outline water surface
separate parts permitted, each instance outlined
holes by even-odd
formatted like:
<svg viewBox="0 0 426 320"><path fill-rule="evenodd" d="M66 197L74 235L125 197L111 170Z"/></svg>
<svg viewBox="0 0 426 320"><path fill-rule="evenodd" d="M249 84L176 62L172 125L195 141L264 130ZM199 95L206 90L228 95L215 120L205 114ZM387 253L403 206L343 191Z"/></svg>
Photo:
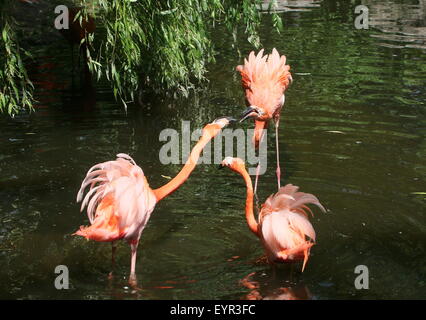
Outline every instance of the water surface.
<svg viewBox="0 0 426 320"><path fill-rule="evenodd" d="M216 63L209 66L209 83L187 98L174 99L145 97L142 106L131 105L126 113L114 100L108 85L101 83L93 90L80 91L77 80L73 87L70 79L71 63L69 48L58 35L51 35L55 41L34 40L35 60L28 69L37 89L36 112L14 118L1 117L0 148L0 298L49 299L237 299L248 297L318 299L425 299L426 251L425 196L417 193L426 191L426 90L426 26L425 1L364 1L370 9L370 30L354 29L354 5L334 1L279 1L285 28L281 34L274 33L266 16L261 31L261 40L268 52L274 47L286 54L293 73L294 83L288 90L280 133L283 182L300 186L302 191L314 193L328 210L325 214L317 211L312 221L318 236L305 272L301 275L299 266L281 268L275 276L269 266L257 261L263 255L260 243L249 231L243 218L245 191L243 180L231 171L216 169L217 165L199 165L183 187L157 206L141 239L138 255L137 274L142 290L134 292L127 283L131 252L127 244L119 243L116 276L111 282L107 278L110 268L110 244L91 242L70 235L81 225L87 224L87 217L75 202L76 194L87 170L94 164L112 159L120 152L129 153L143 169L153 188L169 181L163 176L175 176L181 165L160 165L158 153L163 143L157 138L164 127L180 130L181 120L189 120L194 130L222 115L237 115L244 107L244 99L235 67L252 48L244 40L244 33L239 33L238 51L231 46L232 38L219 30L214 34L217 51ZM264 199L276 190L274 136L270 131L268 150L268 171L260 178L259 197ZM70 289L59 291L54 288L55 266L65 264L70 270ZM369 290L355 290L356 265L367 265L370 272ZM247 289L249 282L258 289Z"/></svg>

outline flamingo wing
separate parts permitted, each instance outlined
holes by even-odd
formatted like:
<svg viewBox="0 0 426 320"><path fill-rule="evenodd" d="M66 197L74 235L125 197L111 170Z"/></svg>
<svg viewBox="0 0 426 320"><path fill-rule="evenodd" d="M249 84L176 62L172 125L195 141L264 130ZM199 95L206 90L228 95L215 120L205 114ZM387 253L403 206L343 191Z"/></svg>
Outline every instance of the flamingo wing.
<svg viewBox="0 0 426 320"><path fill-rule="evenodd" d="M263 242L269 256L272 260L281 256L298 255L304 254L306 260L307 250L311 247L316 238L315 230L309 220L306 211L312 212L305 204L316 204L321 210L326 211L320 203L318 199L313 195L308 193L298 192L298 187L288 183L285 187L281 187L279 191L268 198L263 206L259 217Z"/></svg>
<svg viewBox="0 0 426 320"><path fill-rule="evenodd" d="M297 248L302 248L307 243L306 236L315 241L315 232L309 220L297 213L286 210L277 212L273 212L265 216L261 224L261 237L263 240L265 248L272 261L279 256L279 253L286 249L290 255L290 253L297 254L300 250Z"/></svg>
<svg viewBox="0 0 426 320"><path fill-rule="evenodd" d="M131 157L125 154L118 154L116 160L98 164L90 168L83 182L77 196L77 202L82 201L81 212L87 207L87 212L89 220L91 224L89 227L81 227L75 234L97 241L112 241L123 238L129 240L138 239L149 219L150 215L154 208L157 200L149 186L142 170L134 161ZM84 195L87 186L89 190L85 196Z"/></svg>
<svg viewBox="0 0 426 320"><path fill-rule="evenodd" d="M249 54L248 61L246 58L243 65L237 66L236 70L239 71L242 77L242 86L245 91L247 99L250 105L255 105L262 108L268 113L268 117L272 118L273 114L281 107L283 94L289 85L292 79L290 71L290 66L286 64L286 58L283 54L281 57L275 47L270 55L263 55L264 49L260 50L256 56L253 51Z"/></svg>

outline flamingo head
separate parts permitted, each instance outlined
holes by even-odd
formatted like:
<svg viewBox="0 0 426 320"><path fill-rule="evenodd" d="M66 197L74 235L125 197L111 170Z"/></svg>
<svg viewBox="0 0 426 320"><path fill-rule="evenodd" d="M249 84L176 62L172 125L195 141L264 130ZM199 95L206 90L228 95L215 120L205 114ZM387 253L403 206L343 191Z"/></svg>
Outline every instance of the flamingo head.
<svg viewBox="0 0 426 320"><path fill-rule="evenodd" d="M234 171L238 173L243 171L245 168L245 164L243 160L239 158L227 157L221 162L219 168L227 167Z"/></svg>
<svg viewBox="0 0 426 320"><path fill-rule="evenodd" d="M206 125L203 129L203 135L209 135L213 138L224 128L228 125L233 122L236 122L237 120L231 117L222 117L216 119L212 122Z"/></svg>
<svg viewBox="0 0 426 320"><path fill-rule="evenodd" d="M256 120L264 121L270 119L276 111L281 109L285 102L285 93L279 96L274 98L271 97L262 102L257 105L251 105L245 109L241 115L240 122L241 122L249 118L253 118Z"/></svg>
<svg viewBox="0 0 426 320"><path fill-rule="evenodd" d="M266 114L266 113L263 109L255 105L249 105L251 106L247 107L241 115L241 117L239 121L241 122L249 118L259 119L259 120L263 118Z"/></svg>
<svg viewBox="0 0 426 320"><path fill-rule="evenodd" d="M211 123L214 124L218 124L221 128L221 129L232 123L236 122L238 120L231 117L221 117L216 119Z"/></svg>

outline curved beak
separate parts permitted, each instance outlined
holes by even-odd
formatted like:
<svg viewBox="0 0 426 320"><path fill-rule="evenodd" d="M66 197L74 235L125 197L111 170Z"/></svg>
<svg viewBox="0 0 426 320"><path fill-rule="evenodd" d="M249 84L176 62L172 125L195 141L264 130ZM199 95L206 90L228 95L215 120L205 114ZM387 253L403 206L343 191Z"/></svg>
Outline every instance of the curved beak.
<svg viewBox="0 0 426 320"><path fill-rule="evenodd" d="M248 118L249 118L253 116L258 116L259 114L257 110L257 109L252 106L249 106L249 107L245 109L243 113L242 112L241 117L239 121L240 122L242 122Z"/></svg>
<svg viewBox="0 0 426 320"><path fill-rule="evenodd" d="M238 120L232 117L226 117L226 118L229 122L230 124L233 123L237 122Z"/></svg>

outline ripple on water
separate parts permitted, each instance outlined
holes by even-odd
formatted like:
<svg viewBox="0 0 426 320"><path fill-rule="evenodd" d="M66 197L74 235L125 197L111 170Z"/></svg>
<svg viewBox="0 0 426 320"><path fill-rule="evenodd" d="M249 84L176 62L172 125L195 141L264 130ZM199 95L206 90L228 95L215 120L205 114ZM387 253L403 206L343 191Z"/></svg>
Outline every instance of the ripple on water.
<svg viewBox="0 0 426 320"><path fill-rule="evenodd" d="M64 54L50 55L46 59L54 68L40 68L41 78L56 72L58 85L43 89L39 109L31 115L25 114L12 119L1 117L0 147L1 175L0 200L0 297L11 298L144 299L235 299L259 296L271 299L297 297L304 299L393 298L424 298L425 213L425 193L426 151L425 79L426 59L423 50L412 49L424 47L424 7L394 1L384 3L364 2L370 9L371 28L366 31L353 29L353 7L333 6L334 1L277 1L286 28L276 36L263 19L261 38L266 49L275 47L286 54L294 74L294 82L288 91L281 120L280 147L284 183L299 185L301 191L315 194L327 209L327 213L316 212L312 220L318 239L304 274L293 272L294 278L289 280L286 266L275 279L268 267L258 261L262 254L261 244L248 230L244 217L245 190L243 180L231 171L217 171L210 165L199 166L180 190L158 205L142 237L138 257L137 272L144 290L136 294L128 288L129 246L120 242L117 254L117 275L111 284L106 277L110 270L110 244L89 242L70 236L80 225L88 223L86 217L74 200L83 176L93 164L112 159L120 152L130 153L144 170L152 186L159 186L167 181L161 176L175 176L180 165L159 165L158 152L163 144L157 140L160 131L166 127L180 129L182 119L191 120L193 129L221 115L238 114L244 107L243 94L234 67L243 60L230 48L228 39L221 31L214 35L218 44L218 63L210 66L209 85L185 99L156 99L145 101L151 110L130 106L126 114L121 106L114 102L109 87L99 84L95 100L62 86L68 83ZM268 171L260 177L258 196L263 200L276 190L274 132L268 135ZM57 264L69 265L72 275L72 288L67 292L58 293L51 284L51 274ZM372 286L368 292L357 292L353 287L355 266L362 264L370 268ZM243 279L259 283L258 293L240 284ZM240 50L243 56L252 49L241 34Z"/></svg>

